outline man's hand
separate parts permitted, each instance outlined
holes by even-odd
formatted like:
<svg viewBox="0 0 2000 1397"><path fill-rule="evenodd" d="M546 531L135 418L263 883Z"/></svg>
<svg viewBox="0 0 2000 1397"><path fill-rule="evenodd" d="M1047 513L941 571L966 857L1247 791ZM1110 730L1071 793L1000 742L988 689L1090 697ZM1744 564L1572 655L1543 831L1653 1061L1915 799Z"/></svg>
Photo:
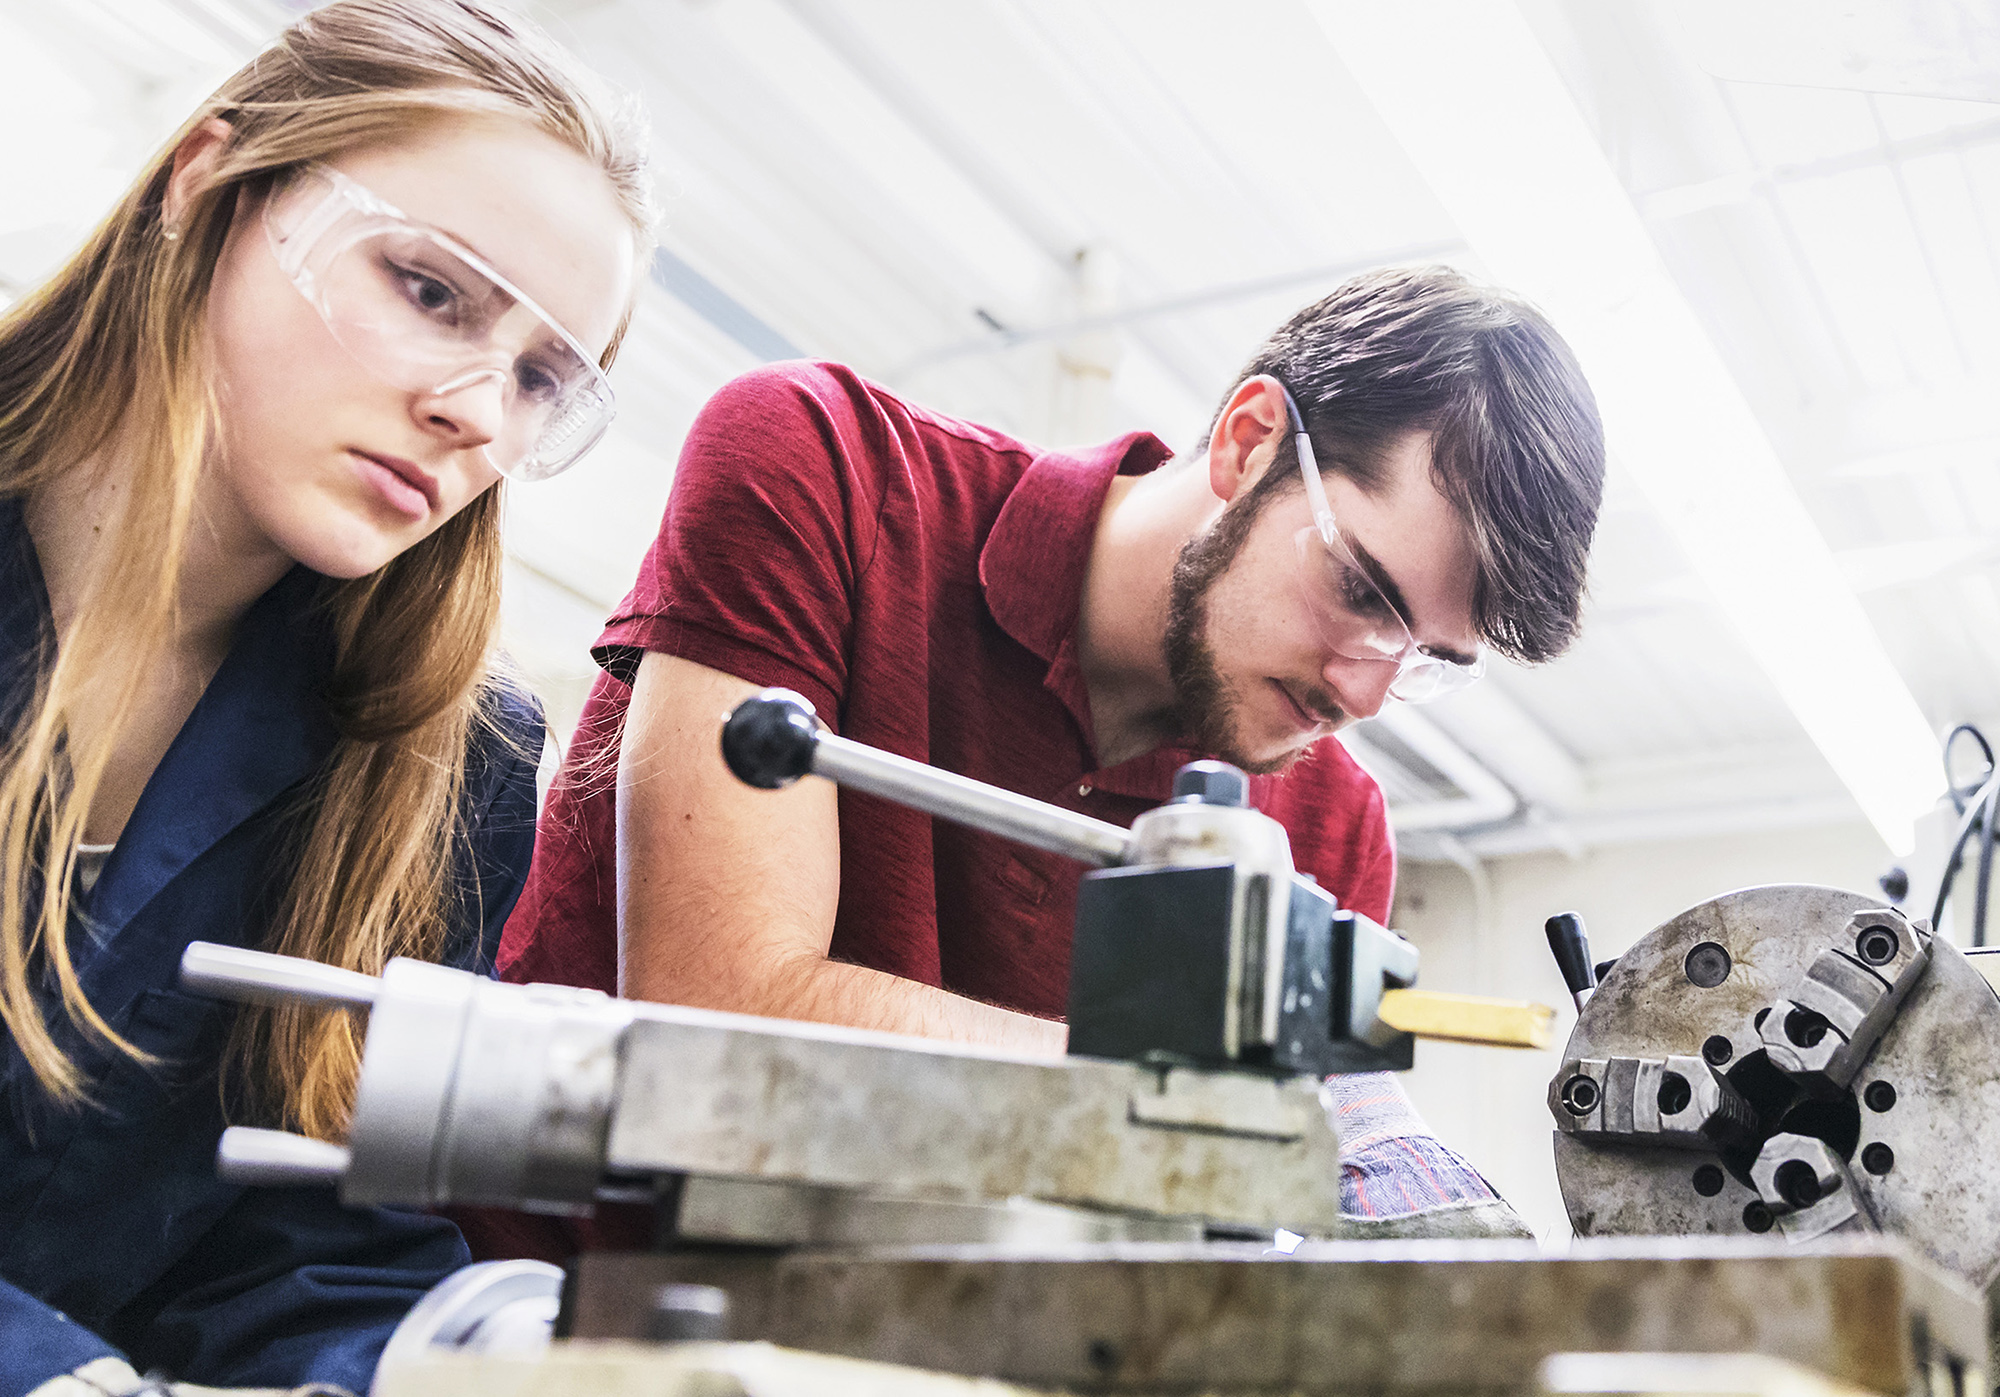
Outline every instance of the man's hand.
<svg viewBox="0 0 2000 1397"><path fill-rule="evenodd" d="M720 753L721 718L758 686L683 659L649 652L639 667L623 732L617 791L620 993L628 997L765 1016L830 1023L1060 1055L1066 1043L1066 1026L963 998L889 974L827 959L839 897L840 857L836 787L813 778L776 793L751 789L728 772Z"/></svg>

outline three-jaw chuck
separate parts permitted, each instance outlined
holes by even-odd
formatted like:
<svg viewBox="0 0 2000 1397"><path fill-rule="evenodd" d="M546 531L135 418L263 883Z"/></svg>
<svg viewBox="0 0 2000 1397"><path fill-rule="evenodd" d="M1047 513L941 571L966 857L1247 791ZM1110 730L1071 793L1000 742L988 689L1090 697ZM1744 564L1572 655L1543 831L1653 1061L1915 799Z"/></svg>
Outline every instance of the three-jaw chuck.
<svg viewBox="0 0 2000 1397"><path fill-rule="evenodd" d="M1558 1178L1578 1236L1768 1233L1801 1243L1834 1232L1884 1232L1900 1236L1950 1270L1983 1287L2000 1275L2000 1226L1990 1204L2000 1186L2000 1161L1966 1144L1986 1137L1985 1121L2000 1118L2000 997L1967 957L1897 910L1867 897L1823 887L1779 885L1746 889L1694 906L1647 935L1614 962L1584 1002L1549 1092Z"/></svg>

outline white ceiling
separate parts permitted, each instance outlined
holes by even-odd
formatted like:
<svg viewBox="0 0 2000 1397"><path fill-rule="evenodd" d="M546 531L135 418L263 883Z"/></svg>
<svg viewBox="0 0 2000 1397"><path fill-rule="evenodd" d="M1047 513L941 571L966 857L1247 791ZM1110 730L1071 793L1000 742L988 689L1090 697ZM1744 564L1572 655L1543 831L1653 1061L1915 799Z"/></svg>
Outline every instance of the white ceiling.
<svg viewBox="0 0 2000 1397"><path fill-rule="evenodd" d="M651 540L684 426L710 391L755 362L796 353L839 359L927 403L1036 439L1067 442L1143 426L1184 447L1263 332L1355 270L1389 260L1441 260L1484 271L1302 0L545 0L535 12L651 110L666 218L664 252L614 376L623 414L587 467L512 498L509 640L559 717L573 713L591 669L584 648ZM1683 21L1716 11L1704 0L1522 0L1522 8L1757 417L1928 721L2000 716L2000 104L1720 80L1700 65L1731 34ZM1404 818L1406 854L1507 852L1859 817L1852 801L1615 462L1584 638L1569 657L1536 671L1511 669L1403 726L1358 737ZM62 255L199 95L287 19L287 7L258 0L0 0L0 118L38 137L0 147L0 295L17 294Z"/></svg>

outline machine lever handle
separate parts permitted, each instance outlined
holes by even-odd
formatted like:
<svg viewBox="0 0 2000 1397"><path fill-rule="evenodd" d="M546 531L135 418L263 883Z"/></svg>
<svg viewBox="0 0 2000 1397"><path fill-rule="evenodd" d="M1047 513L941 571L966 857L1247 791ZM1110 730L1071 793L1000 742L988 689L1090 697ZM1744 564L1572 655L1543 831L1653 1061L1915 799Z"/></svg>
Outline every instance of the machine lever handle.
<svg viewBox="0 0 2000 1397"><path fill-rule="evenodd" d="M380 979L359 972L294 957L198 941L188 944L181 961L180 984L191 992L238 1002L278 1006L298 1002L366 1008L373 1006L380 990Z"/></svg>
<svg viewBox="0 0 2000 1397"><path fill-rule="evenodd" d="M246 1127L225 1128L217 1148L216 1175L225 1182L246 1186L285 1187L337 1185L349 1168L350 1152L347 1148L284 1131Z"/></svg>
<svg viewBox="0 0 2000 1397"><path fill-rule="evenodd" d="M811 702L791 691L771 687L740 703L725 716L722 737L722 753L730 771L751 787L768 790L784 789L814 770L814 758L822 735Z"/></svg>
<svg viewBox="0 0 2000 1397"><path fill-rule="evenodd" d="M782 689L767 689L737 705L724 720L721 751L732 772L748 784L764 789L780 789L809 773L941 818L1096 866L1120 865L1127 858L1133 837L1123 828L820 730L812 704L798 694Z"/></svg>
<svg viewBox="0 0 2000 1397"><path fill-rule="evenodd" d="M1582 1009L1597 985L1597 978L1591 957L1587 934L1581 917L1575 912L1563 912L1548 918L1545 927L1548 942L1560 972L1578 1010Z"/></svg>

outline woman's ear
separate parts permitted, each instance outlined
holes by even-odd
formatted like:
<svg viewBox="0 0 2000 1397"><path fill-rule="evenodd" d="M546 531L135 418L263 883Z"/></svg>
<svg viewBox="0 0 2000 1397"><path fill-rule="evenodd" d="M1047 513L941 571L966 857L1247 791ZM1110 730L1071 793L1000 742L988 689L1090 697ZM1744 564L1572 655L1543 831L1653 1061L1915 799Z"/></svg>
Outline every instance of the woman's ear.
<svg viewBox="0 0 2000 1397"><path fill-rule="evenodd" d="M226 120L216 117L205 120L187 134L174 153L171 172L162 201L162 225L168 229L177 230L182 222L194 194L209 178L233 136L233 129Z"/></svg>

